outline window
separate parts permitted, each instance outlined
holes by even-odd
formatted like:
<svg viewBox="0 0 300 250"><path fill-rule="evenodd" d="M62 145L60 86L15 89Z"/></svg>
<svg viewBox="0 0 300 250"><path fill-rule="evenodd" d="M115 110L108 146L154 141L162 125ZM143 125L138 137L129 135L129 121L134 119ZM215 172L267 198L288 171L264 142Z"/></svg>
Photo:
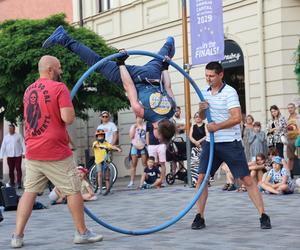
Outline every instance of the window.
<svg viewBox="0 0 300 250"><path fill-rule="evenodd" d="M109 10L111 7L111 0L98 0L98 11L99 13L102 12Z"/></svg>

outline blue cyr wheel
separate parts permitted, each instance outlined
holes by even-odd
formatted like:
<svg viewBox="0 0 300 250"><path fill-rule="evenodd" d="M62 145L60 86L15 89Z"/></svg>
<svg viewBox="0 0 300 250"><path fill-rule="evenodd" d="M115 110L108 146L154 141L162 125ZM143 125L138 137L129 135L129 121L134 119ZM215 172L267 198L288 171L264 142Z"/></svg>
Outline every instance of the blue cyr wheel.
<svg viewBox="0 0 300 250"><path fill-rule="evenodd" d="M186 215L189 211L195 204L199 198L203 191L210 175L213 157L214 143L214 134L210 132L210 151L208 167L205 176L204 180L201 185L198 191L190 203L176 216L162 224L161 225L142 230L138 230L136 231L119 228L115 226L109 224L102 220L98 217L89 209L85 205L84 210L88 216L99 224L113 231L124 234L133 235L142 235L149 234L163 230L179 221L182 217ZM112 60L121 56L125 54L120 53L116 53L111 55L104 58L89 68L82 76L75 85L71 92L71 97L73 98L84 81L95 69L108 61ZM203 96L200 90L192 78L180 67L177 64L170 60L169 62L171 66L178 70L184 77L188 79L191 85L192 85L200 99L200 100L204 100ZM139 50L132 50L126 52L130 55L142 55L152 57L162 60L165 58L160 55L153 53L145 51ZM208 122L212 122L211 117L209 110L206 110L206 115Z"/></svg>

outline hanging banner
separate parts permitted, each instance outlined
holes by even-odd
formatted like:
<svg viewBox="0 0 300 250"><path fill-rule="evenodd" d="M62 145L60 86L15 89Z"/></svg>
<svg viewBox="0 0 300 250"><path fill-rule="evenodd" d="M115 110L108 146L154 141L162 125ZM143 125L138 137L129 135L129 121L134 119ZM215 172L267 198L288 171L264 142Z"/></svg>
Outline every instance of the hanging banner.
<svg viewBox="0 0 300 250"><path fill-rule="evenodd" d="M223 19L223 15L222 0L190 0L190 26L191 40L192 62L193 65L209 63L208 62L212 61L218 61L224 59L224 42Z"/></svg>

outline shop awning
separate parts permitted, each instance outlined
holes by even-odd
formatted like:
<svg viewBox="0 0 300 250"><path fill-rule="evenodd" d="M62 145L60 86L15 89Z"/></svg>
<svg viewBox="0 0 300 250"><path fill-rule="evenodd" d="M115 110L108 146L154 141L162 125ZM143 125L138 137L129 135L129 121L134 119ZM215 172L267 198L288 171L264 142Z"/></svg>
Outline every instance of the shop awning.
<svg viewBox="0 0 300 250"><path fill-rule="evenodd" d="M224 61L223 59L221 62L221 63L224 69L226 69L236 67L244 66L244 62L243 53L240 47L237 43L232 40L225 40Z"/></svg>

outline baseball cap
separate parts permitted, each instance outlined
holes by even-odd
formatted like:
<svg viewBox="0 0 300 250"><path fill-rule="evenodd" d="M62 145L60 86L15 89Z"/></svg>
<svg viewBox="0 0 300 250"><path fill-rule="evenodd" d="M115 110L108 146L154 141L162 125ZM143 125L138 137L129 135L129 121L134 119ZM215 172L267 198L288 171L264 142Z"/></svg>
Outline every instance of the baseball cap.
<svg viewBox="0 0 300 250"><path fill-rule="evenodd" d="M278 164L283 165L282 162L282 158L280 156L276 156L272 158L272 162L274 162Z"/></svg>
<svg viewBox="0 0 300 250"><path fill-rule="evenodd" d="M105 114L107 114L109 117L109 112L107 111L103 111L100 113L100 117L101 116Z"/></svg>
<svg viewBox="0 0 300 250"><path fill-rule="evenodd" d="M86 174L87 172L88 174L88 169L85 168L81 166L79 166L78 165L77 170Z"/></svg>

